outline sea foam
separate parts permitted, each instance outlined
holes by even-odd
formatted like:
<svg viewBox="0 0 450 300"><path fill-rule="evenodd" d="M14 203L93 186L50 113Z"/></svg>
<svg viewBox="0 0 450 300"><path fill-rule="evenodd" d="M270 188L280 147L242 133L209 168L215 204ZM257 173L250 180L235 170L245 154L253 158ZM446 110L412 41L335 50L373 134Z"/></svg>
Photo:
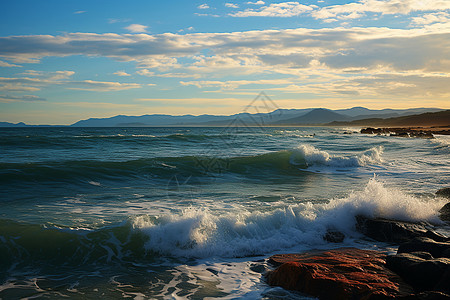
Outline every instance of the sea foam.
<svg viewBox="0 0 450 300"><path fill-rule="evenodd" d="M317 166L337 168L359 167L374 164L380 164L384 161L382 157L383 150L383 146L374 147L360 154L348 157L336 155L332 155L325 151L318 149L313 146L304 144L293 150L293 153L291 157L291 163L296 164L302 164L304 159L307 166Z"/></svg>
<svg viewBox="0 0 450 300"><path fill-rule="evenodd" d="M443 206L445 200L437 198L419 198L385 186L375 178L372 178L363 190L349 193L348 197L337 199L332 199L327 203L317 203L307 202L276 209L268 212L250 211L236 207L233 211L217 213L201 208L189 208L182 211L180 215L163 216L155 219L142 216L134 218L134 227L147 235L149 239L146 245L147 250L169 256L204 257L218 256L223 257L234 257L260 255L293 249L305 249L327 247L327 243L323 239L323 235L331 228L341 231L347 236L346 242L351 244L353 239L361 236L355 229L355 216L361 214L371 217L382 217L408 221L419 221L440 222L437 216L439 208Z"/></svg>

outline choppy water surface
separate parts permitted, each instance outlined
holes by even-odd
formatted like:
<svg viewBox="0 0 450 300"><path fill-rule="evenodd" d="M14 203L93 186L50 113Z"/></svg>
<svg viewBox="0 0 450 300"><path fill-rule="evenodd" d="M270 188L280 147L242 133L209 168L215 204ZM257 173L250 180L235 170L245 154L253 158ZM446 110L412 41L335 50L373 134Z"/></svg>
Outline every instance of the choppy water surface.
<svg viewBox="0 0 450 300"><path fill-rule="evenodd" d="M434 192L448 184L450 176L450 137L438 136L434 139L404 138L358 134L354 129L329 128L256 128L22 128L0 129L0 298L40 297L57 299L67 296L77 298L111 297L154 298L186 298L199 299L207 297L246 298L302 297L277 288L271 288L264 283L261 272L265 257L279 253L348 246L367 248L389 247L363 239L354 229L354 216L358 214L396 218L406 220L438 222L437 211L445 203L444 199L435 197ZM347 237L343 244L329 244L321 238L328 228L340 229Z"/></svg>

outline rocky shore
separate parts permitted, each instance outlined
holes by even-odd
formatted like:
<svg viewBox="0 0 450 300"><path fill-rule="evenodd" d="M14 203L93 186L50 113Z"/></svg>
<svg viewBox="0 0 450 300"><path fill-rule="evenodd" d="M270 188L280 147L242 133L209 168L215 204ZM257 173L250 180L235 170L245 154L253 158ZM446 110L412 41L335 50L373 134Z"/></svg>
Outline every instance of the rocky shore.
<svg viewBox="0 0 450 300"><path fill-rule="evenodd" d="M269 285L282 287L286 289L298 291L306 295L323 299L412 299L424 299L429 300L450 299L450 237L443 236L436 231L437 226L427 223L416 223L376 218L369 218L360 215L356 217L356 226L359 231L369 238L377 241L399 245L396 255L388 255L380 251L368 250L353 248L341 248L325 251L311 251L306 253L273 255L268 261L276 268L267 274L267 281ZM440 218L450 226L450 201L440 211ZM338 232L330 232L323 238L332 242L339 242L343 240L343 234ZM450 198L450 188L445 188L435 193L440 197Z"/></svg>
<svg viewBox="0 0 450 300"><path fill-rule="evenodd" d="M411 137L430 138L434 138L434 134L450 135L450 129L442 127L406 127L398 128L394 127L380 128L375 128L370 127L361 129L360 133L365 134L374 134L394 136L403 137Z"/></svg>

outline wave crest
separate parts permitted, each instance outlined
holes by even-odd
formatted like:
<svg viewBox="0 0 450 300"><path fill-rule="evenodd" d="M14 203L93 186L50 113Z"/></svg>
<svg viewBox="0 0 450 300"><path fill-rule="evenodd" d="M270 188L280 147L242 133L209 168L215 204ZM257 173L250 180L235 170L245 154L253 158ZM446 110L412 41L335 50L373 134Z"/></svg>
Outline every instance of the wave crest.
<svg viewBox="0 0 450 300"><path fill-rule="evenodd" d="M379 164L384 162L382 156L383 150L384 150L382 146L374 147L358 155L349 157L332 155L325 151L317 149L313 146L309 145L302 145L295 149L294 151L292 160L294 164L298 162L298 158L303 158L307 165L308 166L314 165L315 166L326 166L335 168L352 167L360 167L369 165L374 164Z"/></svg>
<svg viewBox="0 0 450 300"><path fill-rule="evenodd" d="M149 237L146 249L167 255L197 257L223 256L228 257L259 255L275 252L281 250L285 251L307 249L326 245L323 236L330 227L341 231L350 239L346 241L351 243L352 238L357 238L361 235L355 231L355 216L361 214L371 217L380 217L408 221L427 221L439 223L438 210L446 203L441 199L424 199L405 194L398 190L391 188L387 188L373 177L362 191L353 192L347 197L339 199L332 199L328 203L314 204L310 202L293 205L267 212L255 212L244 211L229 213L214 213L208 210L190 208L182 211L180 215L167 216L157 220L145 221L145 217L135 218L134 225Z"/></svg>

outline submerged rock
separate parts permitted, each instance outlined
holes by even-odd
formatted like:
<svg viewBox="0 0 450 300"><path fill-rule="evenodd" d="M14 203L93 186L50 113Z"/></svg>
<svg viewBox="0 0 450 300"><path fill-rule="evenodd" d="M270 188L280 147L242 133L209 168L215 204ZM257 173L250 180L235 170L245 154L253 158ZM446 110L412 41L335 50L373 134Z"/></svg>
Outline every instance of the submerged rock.
<svg viewBox="0 0 450 300"><path fill-rule="evenodd" d="M376 251L351 248L342 248L326 251L319 251L300 254L273 255L268 262L280 266L268 275L268 284L275 286L280 286L287 289L294 290L322 299L392 299L396 297L410 295L414 290L397 275L385 267L385 261L386 255Z"/></svg>
<svg viewBox="0 0 450 300"><path fill-rule="evenodd" d="M345 236L342 232L332 229L328 229L326 233L323 237L324 240L329 242L336 243L341 243L344 241L345 237Z"/></svg>

